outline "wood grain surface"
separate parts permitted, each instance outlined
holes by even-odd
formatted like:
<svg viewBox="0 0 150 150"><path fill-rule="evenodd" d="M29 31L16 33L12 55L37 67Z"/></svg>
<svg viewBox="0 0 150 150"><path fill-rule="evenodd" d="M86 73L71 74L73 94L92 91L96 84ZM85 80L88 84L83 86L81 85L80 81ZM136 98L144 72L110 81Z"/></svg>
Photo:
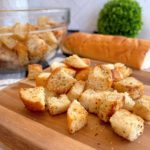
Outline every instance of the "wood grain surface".
<svg viewBox="0 0 150 150"><path fill-rule="evenodd" d="M135 141L133 142L129 142L115 134L112 130L109 124L106 124L100 121L95 115L89 114L88 119L88 125L78 132L72 135L68 133L67 128L66 117L65 113L54 117L49 115L48 111L41 113L37 113L28 111L24 106L19 97L18 91L22 87L29 87L34 86L34 83L29 81L26 79L18 83L12 85L0 91L0 141L8 146L12 149L22 150L47 149L57 150L67 149L71 150L78 149L90 149L113 150L150 150L150 144L149 140L150 134L150 124L145 123L145 127L144 134ZM145 78L144 79L147 84L150 84L150 74L146 78L143 74L139 79ZM150 95L150 85L149 85L145 85L145 94ZM135 71L135 75L139 75Z"/></svg>

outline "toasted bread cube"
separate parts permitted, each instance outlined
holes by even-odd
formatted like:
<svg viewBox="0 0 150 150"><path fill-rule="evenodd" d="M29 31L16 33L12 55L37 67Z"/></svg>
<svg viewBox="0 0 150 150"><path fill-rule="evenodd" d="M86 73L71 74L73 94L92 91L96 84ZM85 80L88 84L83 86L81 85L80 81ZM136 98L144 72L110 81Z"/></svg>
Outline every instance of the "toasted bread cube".
<svg viewBox="0 0 150 150"><path fill-rule="evenodd" d="M100 97L100 102L98 110L98 115L99 119L105 122L108 122L111 116L118 110L123 107L124 103L124 98L122 94L118 93L115 91L113 92L109 91L106 91L102 93L104 94Z"/></svg>
<svg viewBox="0 0 150 150"><path fill-rule="evenodd" d="M64 63L71 67L79 69L81 69L89 67L89 64L85 63L88 62L83 60L83 59L76 55L74 55L67 57L64 61Z"/></svg>
<svg viewBox="0 0 150 150"><path fill-rule="evenodd" d="M59 94L67 93L69 90L73 85L76 81L76 80L62 69L60 68L58 68L54 70L51 74L47 81L47 85L46 85L48 90L53 91Z"/></svg>
<svg viewBox="0 0 150 150"><path fill-rule="evenodd" d="M85 82L83 81L77 81L72 87L70 90L67 95L69 99L69 100L73 101L74 99L78 99L84 90L85 84Z"/></svg>
<svg viewBox="0 0 150 150"><path fill-rule="evenodd" d="M124 65L125 64L119 63L115 63L117 64L104 64L100 65L104 70L107 69L105 70L110 70L112 73L112 75L113 81L117 82L115 81L119 81L125 78L130 76L132 73L132 69L129 68Z"/></svg>
<svg viewBox="0 0 150 150"><path fill-rule="evenodd" d="M110 119L110 122L113 129L115 133L116 133L122 137L130 141L134 141L135 140L143 133L144 129L144 122L142 118L133 114L128 111L124 109L121 109L116 112L115 113Z"/></svg>
<svg viewBox="0 0 150 150"><path fill-rule="evenodd" d="M99 98L99 93L95 91L92 89L88 89L84 91L81 95L79 99L79 101L83 107L87 110L92 113L96 113L94 112L98 113L97 112L98 103L97 102ZM92 105L90 104L93 103ZM96 103L96 108L95 106Z"/></svg>
<svg viewBox="0 0 150 150"><path fill-rule="evenodd" d="M150 96L142 96L141 98L137 100L133 109L133 112L143 118L144 120L149 121L150 121Z"/></svg>
<svg viewBox="0 0 150 150"><path fill-rule="evenodd" d="M114 87L117 91L122 92L128 92L130 96L134 99L140 98L143 94L144 90L144 86L143 83L142 83L138 80L133 77L128 77L120 81L114 83Z"/></svg>
<svg viewBox="0 0 150 150"><path fill-rule="evenodd" d="M36 86L41 86L45 87L46 85L47 80L49 77L51 73L47 72L41 72L38 76L37 75L35 79L36 81Z"/></svg>
<svg viewBox="0 0 150 150"><path fill-rule="evenodd" d="M39 18L38 16L37 24L42 27L46 25L47 25L49 20L47 16L40 16Z"/></svg>
<svg viewBox="0 0 150 150"><path fill-rule="evenodd" d="M89 74L88 77L86 84L86 88L88 89L101 90L106 90L110 88L111 88L112 84L112 81L111 72L108 71L103 69L98 66L96 66L92 69L91 69Z"/></svg>
<svg viewBox="0 0 150 150"><path fill-rule="evenodd" d="M19 42L18 42L14 49L16 50L19 60L20 64L23 65L27 65L29 63L28 52L27 48L23 43Z"/></svg>
<svg viewBox="0 0 150 150"><path fill-rule="evenodd" d="M114 70L115 68L114 64L100 64L99 66L104 69L109 70Z"/></svg>
<svg viewBox="0 0 150 150"><path fill-rule="evenodd" d="M0 26L0 33L8 33L12 32L12 26Z"/></svg>
<svg viewBox="0 0 150 150"><path fill-rule="evenodd" d="M58 44L58 41L53 32L46 32L38 34L39 37L44 40L47 44L51 45L56 44Z"/></svg>
<svg viewBox="0 0 150 150"><path fill-rule="evenodd" d="M87 119L88 113L82 105L76 100L74 100L71 104L67 112L67 118L68 128L70 133L74 133L82 128L87 124L88 118Z"/></svg>
<svg viewBox="0 0 150 150"><path fill-rule="evenodd" d="M28 65L28 79L33 80L35 80L36 76L38 76L43 70L41 65L39 64L32 64Z"/></svg>
<svg viewBox="0 0 150 150"><path fill-rule="evenodd" d="M21 88L20 91L20 95L21 99L23 102L26 108L32 111L44 111L45 109L45 92L43 87L37 87L33 88Z"/></svg>
<svg viewBox="0 0 150 150"><path fill-rule="evenodd" d="M65 72L69 75L73 77L75 77L76 72L77 71L71 68L65 67L61 68L61 69L65 71L63 72Z"/></svg>
<svg viewBox="0 0 150 150"><path fill-rule="evenodd" d="M61 94L59 98L55 97L50 97L47 99L47 103L49 112L51 115L55 115L60 114L66 112L70 104L70 102L68 98L64 93L62 96Z"/></svg>
<svg viewBox="0 0 150 150"><path fill-rule="evenodd" d="M16 23L13 27L13 32L16 37L20 40L23 40L27 38L28 30L28 25L26 24Z"/></svg>
<svg viewBox="0 0 150 150"><path fill-rule="evenodd" d="M115 71L118 72L118 73L120 77L118 79L117 76L113 76L116 77L115 80L116 81L118 81L128 77L132 74L132 69L128 67L121 63L116 63L115 65L114 63L115 69Z"/></svg>
<svg viewBox="0 0 150 150"><path fill-rule="evenodd" d="M46 87L45 90L45 102L47 106L48 100L50 98L59 96L54 92L52 91L49 91Z"/></svg>
<svg viewBox="0 0 150 150"><path fill-rule="evenodd" d="M77 71L73 69L68 67L68 66L63 63L55 62L51 64L51 70L53 71L58 68L60 68L64 70L64 71L73 77L75 76L76 72Z"/></svg>
<svg viewBox="0 0 150 150"><path fill-rule="evenodd" d="M0 37L1 41L7 48L12 49L17 45L17 40L16 40L10 36L3 36L1 38Z"/></svg>
<svg viewBox="0 0 150 150"><path fill-rule="evenodd" d="M91 67L89 67L84 69L83 69L77 72L76 76L74 77L78 80L82 80L85 81L89 78L88 77Z"/></svg>
<svg viewBox="0 0 150 150"><path fill-rule="evenodd" d="M51 67L52 72L53 71L57 68L67 67L67 65L63 63L57 62L53 62L50 67Z"/></svg>
<svg viewBox="0 0 150 150"><path fill-rule="evenodd" d="M124 99L124 104L123 108L128 110L129 111L133 111L134 105L135 105L135 101L130 97L128 93L124 92L126 93L123 93Z"/></svg>
<svg viewBox="0 0 150 150"><path fill-rule="evenodd" d="M44 58L44 55L47 53L48 49L48 44L46 44L46 42L38 37L39 36L33 35L29 36L29 37L27 41L27 46L29 54L30 60L34 62L36 62Z"/></svg>

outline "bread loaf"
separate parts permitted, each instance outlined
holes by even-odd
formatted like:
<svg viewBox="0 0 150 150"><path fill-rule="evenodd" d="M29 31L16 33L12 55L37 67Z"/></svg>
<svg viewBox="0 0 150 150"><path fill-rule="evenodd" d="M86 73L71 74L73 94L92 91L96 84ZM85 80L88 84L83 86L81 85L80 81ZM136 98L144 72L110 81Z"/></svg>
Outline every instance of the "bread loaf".
<svg viewBox="0 0 150 150"><path fill-rule="evenodd" d="M113 63L117 62L121 62L131 67L139 69L145 69L150 68L150 41L147 40L137 39L128 38L120 36L103 35L95 34L82 33L78 32L79 33L75 33L71 34L65 38L64 39L62 43L62 48L65 53L69 53L70 54L74 53L79 55L85 57L102 61L112 62Z"/></svg>

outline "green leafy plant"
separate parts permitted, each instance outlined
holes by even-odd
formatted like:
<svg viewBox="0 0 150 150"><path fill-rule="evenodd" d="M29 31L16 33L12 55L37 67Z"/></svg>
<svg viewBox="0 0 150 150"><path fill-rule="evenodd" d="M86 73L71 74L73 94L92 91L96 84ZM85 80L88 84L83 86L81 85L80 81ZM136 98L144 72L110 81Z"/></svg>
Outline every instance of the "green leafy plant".
<svg viewBox="0 0 150 150"><path fill-rule="evenodd" d="M129 37L136 37L140 31L142 27L142 10L140 6L137 1L133 0L109 0L104 6L102 10L100 11L98 20L97 24L98 30L98 32L102 34L121 35Z"/></svg>

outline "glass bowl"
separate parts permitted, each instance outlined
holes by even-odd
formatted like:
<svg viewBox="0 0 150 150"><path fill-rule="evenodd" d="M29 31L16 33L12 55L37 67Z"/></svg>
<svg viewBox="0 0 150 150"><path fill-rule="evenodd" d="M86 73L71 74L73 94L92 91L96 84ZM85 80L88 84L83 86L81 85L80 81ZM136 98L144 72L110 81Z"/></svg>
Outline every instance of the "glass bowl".
<svg viewBox="0 0 150 150"><path fill-rule="evenodd" d="M38 63L46 61L46 59L50 54L50 53L58 48L60 43L67 31L68 23L69 25L70 14L69 9L63 8L61 9L44 9L22 10L0 10L0 72L3 72L5 70L19 70L26 67L28 64L33 63Z"/></svg>

